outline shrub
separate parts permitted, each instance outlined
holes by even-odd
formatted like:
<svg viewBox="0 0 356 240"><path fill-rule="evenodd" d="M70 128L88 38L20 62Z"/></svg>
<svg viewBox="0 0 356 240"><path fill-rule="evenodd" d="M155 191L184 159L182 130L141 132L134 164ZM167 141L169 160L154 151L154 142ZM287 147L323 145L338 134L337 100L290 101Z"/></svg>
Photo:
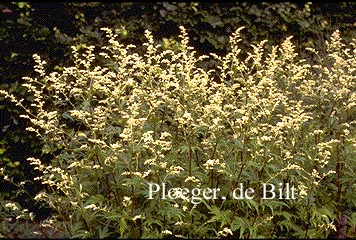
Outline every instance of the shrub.
<svg viewBox="0 0 356 240"><path fill-rule="evenodd" d="M343 43L337 30L325 44L327 54L323 55L310 48L310 52L320 58L317 64L308 64L307 59L298 60L291 36L268 52L264 48L266 40L252 46L246 58L242 58L239 46L241 27L230 38L231 50L226 56L210 55L220 64L209 71L198 67L198 63L210 56L196 57L194 49L188 45L186 30L181 26L180 42L177 50L164 49L155 43L150 31L146 31L146 51L143 55L135 52L135 46L120 44L110 29L104 28L109 43L103 46L99 55L93 53L94 47L90 46L83 52L73 46L74 66L64 67L62 72L45 73L45 62L35 55L37 77L26 77L24 85L35 100L29 107L21 100L5 91L0 91L28 112L21 117L28 119L33 125L26 130L36 133L44 142L43 151L55 155L50 164L38 158L27 159L43 174L38 178L48 189L36 195L36 200L46 202L54 209L53 226L66 231L69 237L93 237L148 238L179 237L183 238L226 237L252 238L263 237L279 237L316 238L337 234L341 236L353 236L355 218L353 194L355 190L355 109L355 38L349 46ZM205 191L210 197L194 196L200 189L215 189L217 198L213 197L213 192ZM276 186L275 195L263 195L264 187ZM251 189L244 198L238 198L241 187ZM161 186L160 193L150 193L150 186L155 188ZM161 197L164 185L169 196ZM194 195L185 199L188 191Z"/></svg>
<svg viewBox="0 0 356 240"><path fill-rule="evenodd" d="M239 46L244 54L251 43L255 44L264 39L269 39L265 47L269 47L282 41L287 35L294 35L293 41L299 54L303 59L302 50L307 46L312 46L317 49L323 49L319 46L338 27L346 41L354 34L354 21L355 3L350 3L250 3L246 2L242 3L173 3L101 3L97 2L85 3L73 2L48 4L23 2L0 3L0 36L1 42L0 51L3 56L0 60L0 88L23 97L30 103L33 99L26 95L26 88L22 87L22 76L32 76L33 61L32 56L35 52L48 62L47 71L62 71L62 66L71 61L71 45L82 47L93 45L99 47L103 45L104 37L99 27L108 26L116 31L121 43L134 43L137 47L134 51L142 55L142 44L145 39L143 32L148 28L165 48L173 48L179 45L177 39L180 24L186 26L190 39L190 46L194 46L197 55L213 52L222 55L229 51L228 39L234 29L242 25L246 26ZM26 161L27 156L39 157L41 146L37 138L25 131L26 123L18 116L23 114L22 109L0 97L0 111L2 131L0 142L0 167L6 166L6 174L13 176L15 185L5 181L0 183L0 190L6 199L17 201L23 206L35 211L37 219L45 219L50 213L33 203L32 198L24 194L17 194L16 184L26 180L26 191L34 196L42 187L31 179L37 174ZM216 60L211 58L199 63L206 70L214 67ZM51 154L47 154L47 159L52 159Z"/></svg>

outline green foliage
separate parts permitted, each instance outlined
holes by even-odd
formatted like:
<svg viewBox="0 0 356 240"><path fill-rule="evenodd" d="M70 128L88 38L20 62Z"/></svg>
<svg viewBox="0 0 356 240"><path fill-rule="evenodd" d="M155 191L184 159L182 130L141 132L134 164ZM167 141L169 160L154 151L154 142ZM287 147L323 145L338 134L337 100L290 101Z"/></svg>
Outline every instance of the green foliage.
<svg viewBox="0 0 356 240"><path fill-rule="evenodd" d="M23 76L31 74L34 63L32 57L33 53L38 53L47 58L52 59L52 68L57 64L62 64L65 60L65 44L69 44L64 41L65 37L57 31L56 36L50 27L50 20L43 25L39 21L42 17L38 8L34 9L32 3L26 2L15 2L13 3L4 3L0 4L1 11L0 32L0 36L1 42L0 51L2 55L0 62L0 89L5 89L19 96L25 97L28 102L32 101L31 96L26 96L26 88L21 86ZM4 167L6 174L12 177L13 182L1 181L0 186L1 191L5 199L18 202L23 206L30 206L31 209L37 208L34 203L33 197L35 193L41 190L40 186L33 181L33 176L37 174L25 159L29 156L41 156L38 138L26 132L27 123L18 117L24 112L9 101L0 97L1 133L0 148L3 150L0 155L0 168ZM15 187L22 181L27 181L26 190L32 193L32 197L20 194L24 189ZM37 215L40 215L40 211L37 211Z"/></svg>
<svg viewBox="0 0 356 240"><path fill-rule="evenodd" d="M22 76L35 76L32 69L33 63L32 55L36 53L48 62L46 66L49 71L63 72L65 67L74 59L69 46L75 45L79 51L85 51L88 46L95 45L94 54L98 55L101 46L106 44L105 34L99 28L103 26L108 26L113 29L120 43L127 44L133 43L137 46L134 50L142 57L147 49L143 44L146 40L143 33L147 29L152 31L163 49L169 49L179 52L182 46L178 36L180 24L185 26L190 37L190 45L194 46L198 56L216 52L220 57L232 50L228 43L230 35L240 26L245 26L239 46L241 60L250 50L250 44L258 45L263 39L269 39L264 46L266 52L272 51L272 46L278 44L292 34L296 50L299 54L296 59L312 58L305 48L310 47L315 48L319 53L314 55L310 64L320 64L318 60L323 58L321 66L329 66L337 57L326 58L328 54L324 49L324 40L329 38L336 28L340 29L344 39L349 43L354 35L355 25L353 17L356 3L209 3L93 3L54 3L48 4L24 2L0 3L0 38L1 42L0 51L3 56L0 60L0 88L10 92L19 97L25 98L24 104L29 107L35 100L22 85ZM26 131L30 121L18 117L25 113L22 108L0 96L1 131L0 148L0 168L4 169L6 175L11 177L12 181L1 181L0 188L5 201L17 201L23 206L31 206L38 216L42 215L33 201L34 194L44 189L32 179L40 173L25 160L29 156L40 158L46 163L53 159L66 146L61 143L41 144L40 138ZM353 119L355 113L352 106L341 119L333 117L333 109L343 109L334 99L322 100L314 96L307 101L317 101L322 112L318 116L321 122L317 125L331 127L324 137L343 131L344 127L339 128L334 126L349 118ZM206 137L207 125L186 136L190 145L181 144L176 148L180 151L169 156L183 161L181 154L204 154L205 149L199 143L202 137ZM158 125L164 116L167 122L174 125L175 121L171 115L175 109L161 108L151 120ZM325 191L343 191L344 186L352 186L348 182L354 175L352 168L338 176L340 185ZM196 68L203 67L205 72L214 68L219 61L214 58L206 58L197 62ZM104 61L97 57L92 64L108 67L111 71L120 71L116 61ZM228 82L239 74L224 73L226 78L219 79L219 72L210 72L210 78L217 82L224 81ZM64 121L70 121L69 128L84 127L68 113L63 113ZM267 167L271 172L279 170L275 166L261 166L256 162L249 162L247 167L256 169ZM347 150L340 150L341 157L353 150L353 145L342 145ZM326 193L318 199L326 203L334 196ZM79 104L88 110L94 101L86 100ZM288 231L292 228L288 222L276 223ZM132 226L124 219L121 228L122 232ZM321 76L328 75L323 69L312 69ZM106 231L112 231L109 227L98 231L104 237ZM258 62L251 61L245 65L258 67ZM211 182L217 177L216 173L210 173ZM198 230L207 233L207 224ZM226 149L234 142L226 141ZM235 142L241 148L243 140ZM332 150L339 151L340 146L336 145ZM341 162L335 169L344 168ZM351 219L346 225L352 229ZM90 129L79 129L84 134ZM66 100L61 103L64 112ZM309 213L305 212L305 219L309 218ZM238 69L231 65L233 72ZM242 237L246 228L240 232ZM221 133L221 138L228 133ZM339 213L342 206L338 205ZM215 143L218 149L220 143ZM26 181L26 185L19 184ZM280 73L282 78L287 77Z"/></svg>
<svg viewBox="0 0 356 240"><path fill-rule="evenodd" d="M320 48L325 39L329 38L333 31L339 28L346 39L351 40L355 30L354 22L351 17L356 5L352 3L291 3L287 2L279 3L251 3L247 2L227 3L171 3L165 2L163 3L106 3L99 6L95 5L69 3L74 14L78 13L86 16L87 22L82 24L83 29L95 32L98 37L98 26L108 26L114 29L124 29L119 35L120 39L130 42L141 43L145 41L142 34L147 28L159 39L165 38L169 39L175 38L179 32L179 26L185 26L190 35L192 46L201 54L206 54L211 52L224 53L229 49L229 37L235 29L242 26L246 27L240 47L245 50L252 44L254 44L268 38L270 46L277 44L288 36L293 35L299 51L307 46Z"/></svg>
<svg viewBox="0 0 356 240"><path fill-rule="evenodd" d="M94 46L72 48L74 63L60 71L46 73L45 62L35 54L37 76L24 78L28 94L34 97L31 105L4 91L0 92L27 112L22 117L31 121L31 126L26 130L36 133L43 142L43 151L54 156L50 164L40 158L30 157L29 162L43 174L36 178L48 189L38 194L35 199L47 203L54 211L52 219L54 228L64 230L71 237L163 238L168 236L187 238L226 237L253 238L324 238L335 233L341 236L352 236L352 223L343 219L354 219L355 139L355 92L356 40L346 46L337 30L325 44L325 55L309 47L310 59L320 59L317 64L308 64L309 59L300 59L290 36L280 45L267 49L265 40L252 46L248 52L243 53L239 47L241 27L230 36L230 51L225 55L198 56L188 42L186 30L182 26L179 43L172 49L157 44L148 30L145 34L144 54L135 46L120 43L118 35L108 28L103 28L108 41L96 54ZM161 192L151 196L149 190L152 182L163 188L164 183L171 197L163 197ZM274 184L276 197L263 197L264 184ZM198 63L213 58L218 64L212 69L201 68ZM235 196L249 187L255 191L250 199ZM217 189L217 198L202 197L202 190ZM191 193L189 198L184 198L183 189Z"/></svg>

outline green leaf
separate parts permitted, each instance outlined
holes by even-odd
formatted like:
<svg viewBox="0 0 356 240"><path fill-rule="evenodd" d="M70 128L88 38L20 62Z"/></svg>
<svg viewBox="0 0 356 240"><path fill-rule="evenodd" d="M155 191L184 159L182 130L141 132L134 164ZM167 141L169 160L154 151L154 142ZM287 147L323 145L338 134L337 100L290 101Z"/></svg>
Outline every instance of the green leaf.
<svg viewBox="0 0 356 240"><path fill-rule="evenodd" d="M108 225L105 225L104 228L100 228L98 232L99 236L99 240L100 239L106 238L110 236L109 232Z"/></svg>
<svg viewBox="0 0 356 240"><path fill-rule="evenodd" d="M288 231L293 228L293 223L287 220L281 220L283 221L279 221L277 225L278 225L283 232L284 229L284 227L286 231Z"/></svg>
<svg viewBox="0 0 356 240"><path fill-rule="evenodd" d="M20 161L11 162L11 161L7 163L7 166L14 168L18 167L20 163L18 162Z"/></svg>
<svg viewBox="0 0 356 240"><path fill-rule="evenodd" d="M249 227L245 219L241 217L236 216L234 219L234 220L231 225L231 230L234 231L239 230L240 232L239 238L242 238L244 233L247 228L249 228Z"/></svg>
<svg viewBox="0 0 356 240"><path fill-rule="evenodd" d="M243 200L247 205L250 209L251 208L253 207L256 211L258 214L258 209L259 211L257 203L252 199L243 199Z"/></svg>
<svg viewBox="0 0 356 240"><path fill-rule="evenodd" d="M102 195L92 195L94 196L90 196L89 200L87 202L88 206L90 204L97 204L104 203L105 201L105 197Z"/></svg>
<svg viewBox="0 0 356 240"><path fill-rule="evenodd" d="M31 7L29 3L27 2L19 2L17 3L18 7L22 9L23 8L30 8Z"/></svg>
<svg viewBox="0 0 356 240"><path fill-rule="evenodd" d="M1 155L7 150L5 148L0 148L0 155Z"/></svg>
<svg viewBox="0 0 356 240"><path fill-rule="evenodd" d="M122 237L127 229L127 224L125 219L123 218L122 217L119 221L119 228L120 234Z"/></svg>

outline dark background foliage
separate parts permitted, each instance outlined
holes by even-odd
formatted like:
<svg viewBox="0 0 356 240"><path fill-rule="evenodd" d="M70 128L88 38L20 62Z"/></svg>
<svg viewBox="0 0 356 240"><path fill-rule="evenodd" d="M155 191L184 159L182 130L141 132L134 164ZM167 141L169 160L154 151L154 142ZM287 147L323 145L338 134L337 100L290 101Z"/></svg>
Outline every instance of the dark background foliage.
<svg viewBox="0 0 356 240"><path fill-rule="evenodd" d="M304 47L313 47L318 49L334 30L339 29L346 41L354 37L356 22L354 15L356 11L356 3L350 2L328 3L293 3L287 2L265 3L242 2L232 3L159 2L153 3L126 2L122 3L99 3L95 2L81 3L68 2L60 3L39 3L16 2L14 3L0 3L0 88L14 92L31 102L24 89L20 86L23 76L31 76L34 63L32 56L35 52L48 62L48 70L59 70L70 61L70 46L102 45L104 38L101 27L111 27L120 36L122 43L130 43L140 46L145 41L144 32L147 29L153 32L155 39L168 48L175 46L180 24L186 28L190 38L190 44L200 54L214 53L223 54L227 53L229 37L238 27L245 26L242 35L241 49L248 49L250 45L265 39L269 39L268 46L279 44L288 36L293 35L293 40L302 56ZM23 207L35 212L37 219L45 219L51 212L46 208L37 205L32 198L42 187L32 179L38 174L26 161L29 156L43 156L50 161L52 156L42 149L40 140L25 131L29 123L18 117L23 111L0 96L0 167L6 167L6 172L13 177L13 182L27 181L24 192L12 183L0 181L0 190L5 199L18 201Z"/></svg>

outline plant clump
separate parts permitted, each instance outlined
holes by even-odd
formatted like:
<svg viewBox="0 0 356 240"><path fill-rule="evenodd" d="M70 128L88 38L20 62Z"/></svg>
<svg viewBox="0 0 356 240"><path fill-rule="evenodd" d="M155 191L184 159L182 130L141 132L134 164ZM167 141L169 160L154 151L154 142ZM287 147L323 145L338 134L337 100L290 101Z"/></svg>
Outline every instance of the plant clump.
<svg viewBox="0 0 356 240"><path fill-rule="evenodd" d="M103 28L108 40L97 55L90 45L84 51L73 47L74 64L58 72L45 73L45 62L35 55L37 77L26 77L24 85L34 100L30 106L8 92L0 91L26 111L25 117L33 125L26 130L34 132L43 140L43 153L54 154L49 164L38 158L27 159L42 174L38 179L48 188L36 196L35 200L47 203L54 210L52 226L65 232L70 237L87 237L154 238L173 237L186 238L231 237L247 238L268 237L324 238L332 234L351 236L355 234L355 164L356 131L354 127L356 118L355 72L356 60L355 39L348 46L343 42L337 30L325 45L327 53L323 55L311 48L307 49L320 61L312 64L306 59L300 59L290 37L270 51L265 50L266 40L252 46L244 58L239 47L241 27L230 38L231 51L222 57L216 54L198 56L189 44L186 31L182 26L179 47L171 50L156 44L150 32L146 31L146 53L138 54L134 45L124 45L117 41L117 37L109 28ZM214 58L219 64L210 70L199 67L199 62Z"/></svg>

